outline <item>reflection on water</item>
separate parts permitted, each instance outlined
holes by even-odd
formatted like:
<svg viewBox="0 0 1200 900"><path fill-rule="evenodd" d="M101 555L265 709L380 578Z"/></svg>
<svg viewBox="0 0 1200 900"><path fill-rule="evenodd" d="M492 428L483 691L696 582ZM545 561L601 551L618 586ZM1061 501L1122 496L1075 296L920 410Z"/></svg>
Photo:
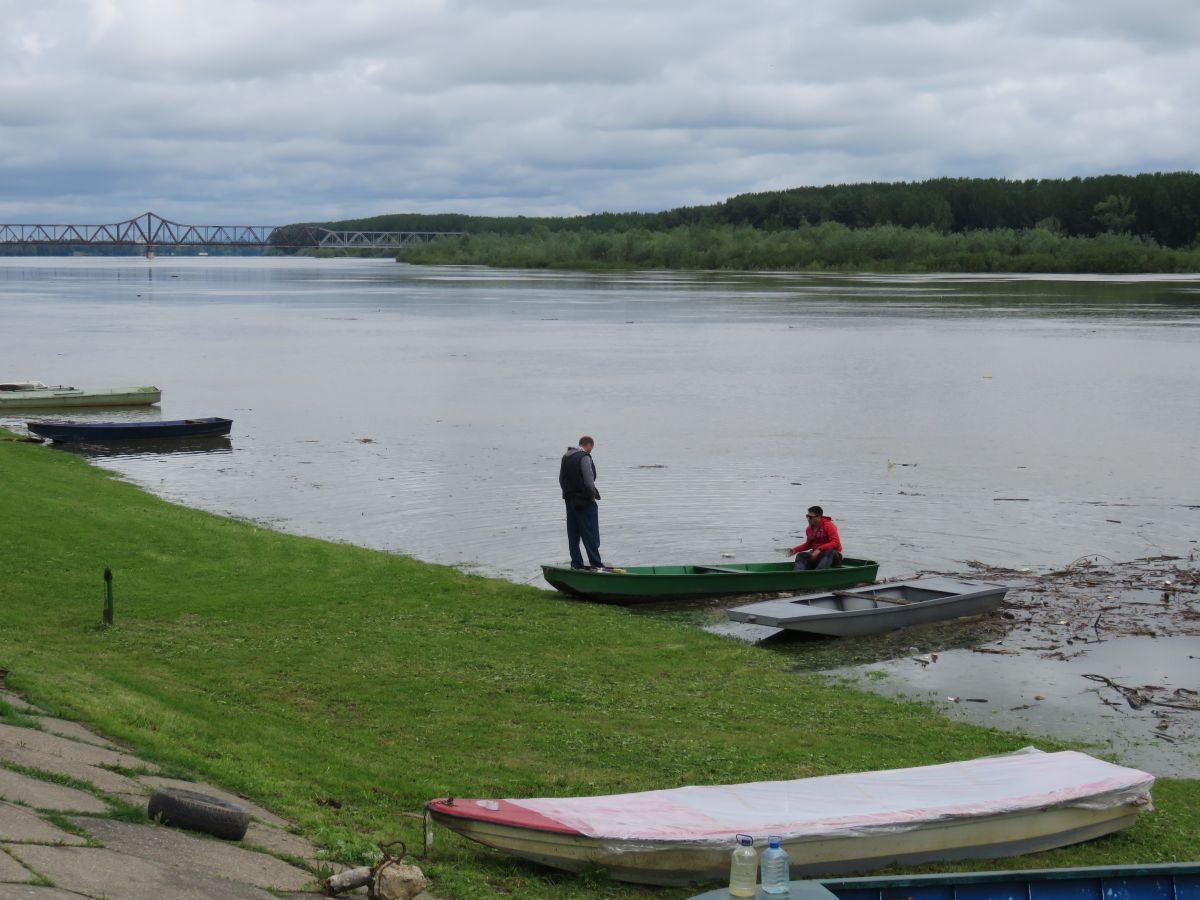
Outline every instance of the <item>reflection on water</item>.
<svg viewBox="0 0 1200 900"><path fill-rule="evenodd" d="M234 449L231 440L227 435L168 440L143 440L103 443L84 443L54 444L54 448L65 450L87 458L110 461L147 456L159 457L169 455L179 456L228 453Z"/></svg>
<svg viewBox="0 0 1200 900"><path fill-rule="evenodd" d="M158 421L163 419L161 411L157 406L140 405L125 407L101 407L97 408L77 407L34 409L22 411L0 411L0 416L7 420L19 417L22 422L57 423L63 422L80 423L90 423Z"/></svg>

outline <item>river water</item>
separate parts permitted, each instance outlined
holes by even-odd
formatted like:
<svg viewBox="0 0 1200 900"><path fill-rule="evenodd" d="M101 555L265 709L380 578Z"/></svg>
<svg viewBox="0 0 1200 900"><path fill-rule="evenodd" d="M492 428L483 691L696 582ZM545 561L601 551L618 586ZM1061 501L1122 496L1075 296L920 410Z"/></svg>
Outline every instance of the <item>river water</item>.
<svg viewBox="0 0 1200 900"><path fill-rule="evenodd" d="M839 523L848 554L881 559L884 578L974 560L1016 567L1060 565L1090 553L1121 559L1193 548L1200 516L1196 448L1200 419L1200 280L852 277L639 274L594 275L414 268L385 260L162 258L0 260L0 377L92 386L156 384L164 391L160 409L76 412L76 419L231 417L231 442L214 452L108 454L103 463L167 498L304 533L352 542L540 584L538 564L567 558L556 479L559 455L584 432L596 436L604 557L613 564L771 558L798 539L805 507L818 502ZM0 423L19 426L28 416L9 416Z"/></svg>
<svg viewBox="0 0 1200 900"><path fill-rule="evenodd" d="M75 412L78 420L228 416L235 421L229 442L121 453L96 451L97 460L165 498L293 531L402 553L540 585L539 563L567 560L557 477L558 457L584 432L595 436L604 558L612 565L782 558L781 549L800 540L805 507L820 503L839 525L847 553L881 560L881 578L961 568L968 560L1015 568L1060 567L1088 554L1118 560L1195 550L1200 514L1200 278L901 277L637 273L600 275L410 267L385 260L163 258L0 259L0 378L102 387L156 383L164 391L160 409ZM28 417L7 415L0 424L19 429Z"/></svg>

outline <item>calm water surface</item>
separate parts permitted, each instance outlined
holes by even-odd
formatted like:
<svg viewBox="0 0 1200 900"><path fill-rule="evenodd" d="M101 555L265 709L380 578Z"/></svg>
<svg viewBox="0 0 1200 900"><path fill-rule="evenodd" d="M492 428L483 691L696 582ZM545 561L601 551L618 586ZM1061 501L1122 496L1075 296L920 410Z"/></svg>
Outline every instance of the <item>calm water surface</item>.
<svg viewBox="0 0 1200 900"><path fill-rule="evenodd" d="M613 564L771 558L797 539L806 505L820 502L840 525L848 553L881 559L884 578L974 560L1019 567L1063 564L1089 553L1121 559L1193 549L1200 515L1196 439L1200 432L1200 280L1013 279L639 274L593 275L413 268L384 260L161 258L0 260L0 377L89 386L156 384L163 389L162 409L76 412L79 419L227 416L236 420L230 442L210 449L104 455L103 464L170 499L303 533L352 542L540 584L539 564L567 559L556 480L559 454L583 432L596 436L604 556ZM19 426L28 416L9 416L0 423Z"/></svg>

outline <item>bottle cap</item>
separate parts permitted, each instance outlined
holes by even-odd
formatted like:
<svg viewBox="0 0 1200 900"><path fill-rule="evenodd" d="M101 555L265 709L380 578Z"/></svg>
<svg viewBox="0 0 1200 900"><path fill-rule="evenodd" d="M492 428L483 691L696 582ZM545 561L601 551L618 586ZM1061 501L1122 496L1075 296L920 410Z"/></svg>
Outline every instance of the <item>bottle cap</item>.
<svg viewBox="0 0 1200 900"><path fill-rule="evenodd" d="M752 836L744 834L737 834L735 837L739 844L746 846L752 846L754 841Z"/></svg>
<svg viewBox="0 0 1200 900"><path fill-rule="evenodd" d="M778 848L780 845L782 840L781 836L776 835L772 835L768 837L769 846L772 848Z"/></svg>

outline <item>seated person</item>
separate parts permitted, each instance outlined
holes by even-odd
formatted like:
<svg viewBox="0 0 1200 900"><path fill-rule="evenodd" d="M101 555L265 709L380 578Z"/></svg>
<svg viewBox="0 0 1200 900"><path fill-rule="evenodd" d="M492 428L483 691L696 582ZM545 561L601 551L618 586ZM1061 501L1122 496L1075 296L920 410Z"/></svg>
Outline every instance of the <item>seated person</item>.
<svg viewBox="0 0 1200 900"><path fill-rule="evenodd" d="M795 569L801 570L824 569L840 565L842 560L842 547L836 526L828 516L824 516L822 507L814 505L809 508L806 515L807 523L805 542L789 550L788 554L795 554Z"/></svg>

